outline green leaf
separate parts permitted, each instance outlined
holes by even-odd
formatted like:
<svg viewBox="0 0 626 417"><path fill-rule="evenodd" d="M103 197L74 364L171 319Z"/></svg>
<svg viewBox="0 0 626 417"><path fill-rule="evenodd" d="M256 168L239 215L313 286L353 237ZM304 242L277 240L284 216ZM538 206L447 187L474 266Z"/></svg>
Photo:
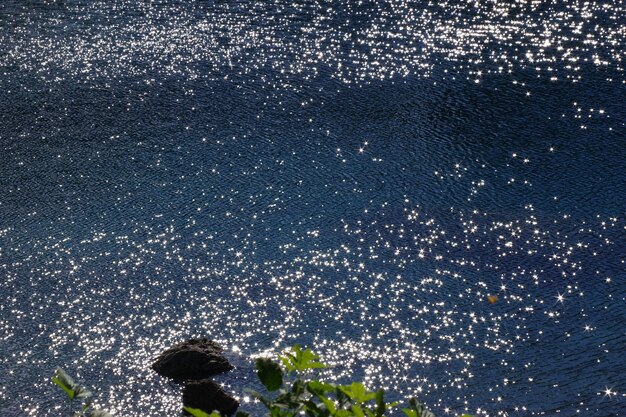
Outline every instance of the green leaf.
<svg viewBox="0 0 626 417"><path fill-rule="evenodd" d="M235 415L235 417L250 417L250 414L249 414L245 412L238 411Z"/></svg>
<svg viewBox="0 0 626 417"><path fill-rule="evenodd" d="M338 386L334 392L336 400L337 406L340 409L352 403L352 401L349 396L345 393L344 393Z"/></svg>
<svg viewBox="0 0 626 417"><path fill-rule="evenodd" d="M214 411L210 414L209 414L202 410L195 408L187 407L183 407L184 410L188 413L195 417L221 417L220 413L216 411Z"/></svg>
<svg viewBox="0 0 626 417"><path fill-rule="evenodd" d="M66 392L71 399L75 398L75 394L72 387L76 385L73 379L62 370L59 366L55 371L55 372L52 378L52 382L56 384Z"/></svg>
<svg viewBox="0 0 626 417"><path fill-rule="evenodd" d="M71 399L78 398L86 398L92 395L90 391L83 387L77 384L62 368L58 367L55 371L52 378L52 382L57 385L65 391Z"/></svg>
<svg viewBox="0 0 626 417"><path fill-rule="evenodd" d="M298 379L293 382L291 390L291 393L299 397L300 396L305 392L305 388L306 388L305 382L299 379Z"/></svg>
<svg viewBox="0 0 626 417"><path fill-rule="evenodd" d="M367 391L365 387L362 383L358 382L353 382L352 384L338 387L344 393L352 400L358 403L363 403L376 398L376 394L373 392Z"/></svg>
<svg viewBox="0 0 626 417"><path fill-rule="evenodd" d="M317 395L324 394L335 390L335 386L331 384L325 383L317 380L313 380L308 382L306 386L307 390L312 394Z"/></svg>
<svg viewBox="0 0 626 417"><path fill-rule="evenodd" d="M260 358L256 360L256 364L257 374L259 379L268 391L275 391L279 389L282 385L283 381L283 375L279 365L271 360L266 358Z"/></svg>
<svg viewBox="0 0 626 417"><path fill-rule="evenodd" d="M75 398L87 398L91 396L93 394L89 390L81 386L76 386L75 388L74 386Z"/></svg>
<svg viewBox="0 0 626 417"><path fill-rule="evenodd" d="M323 396L318 396L318 397L330 412L333 416L336 412L336 407L333 401L330 399Z"/></svg>
<svg viewBox="0 0 626 417"><path fill-rule="evenodd" d="M100 410L96 409L91 412L90 417L113 417L111 414L103 410Z"/></svg>
<svg viewBox="0 0 626 417"><path fill-rule="evenodd" d="M365 415L363 411L360 406L356 405L353 405L351 408L353 414L357 417L364 417Z"/></svg>
<svg viewBox="0 0 626 417"><path fill-rule="evenodd" d="M384 400L384 391L383 389L379 389L375 394L376 400L376 404L375 413L376 417L383 417L384 414L388 406L387 405Z"/></svg>
<svg viewBox="0 0 626 417"><path fill-rule="evenodd" d="M324 368L327 366L318 361L319 356L315 354L309 349L301 350L300 346L296 344L291 349L292 353L287 352L284 356L280 356L279 358L289 373L290 372L307 370L309 369Z"/></svg>
<svg viewBox="0 0 626 417"><path fill-rule="evenodd" d="M314 401L310 400L305 400L304 402L303 400L304 409L307 415L320 416L324 415L323 411Z"/></svg>

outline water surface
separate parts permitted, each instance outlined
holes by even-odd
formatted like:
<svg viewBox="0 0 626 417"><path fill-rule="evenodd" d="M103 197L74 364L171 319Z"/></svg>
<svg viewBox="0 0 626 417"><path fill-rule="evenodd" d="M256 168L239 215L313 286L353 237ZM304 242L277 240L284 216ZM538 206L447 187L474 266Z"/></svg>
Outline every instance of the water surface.
<svg viewBox="0 0 626 417"><path fill-rule="evenodd" d="M259 413L240 388L256 384L250 356L277 353L296 342L314 347L331 366L322 376L342 380L363 379L372 387L386 387L391 399L416 395L441 417L469 412L478 416L578 415L605 417L626 414L625 347L625 84L623 68L625 14L622 2L355 2L105 1L4 2L0 6L0 265L0 416L57 416L65 399L47 380L58 364L96 390L98 403L121 417L179 415L181 388L153 374L147 367L160 351L185 337L209 336L224 343L238 369L221 379L245 402L241 409Z"/></svg>

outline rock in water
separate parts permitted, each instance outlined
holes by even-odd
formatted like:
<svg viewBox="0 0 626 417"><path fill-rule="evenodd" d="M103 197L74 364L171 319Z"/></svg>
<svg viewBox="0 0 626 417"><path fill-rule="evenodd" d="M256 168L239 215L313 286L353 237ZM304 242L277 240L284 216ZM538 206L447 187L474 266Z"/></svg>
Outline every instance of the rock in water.
<svg viewBox="0 0 626 417"><path fill-rule="evenodd" d="M234 368L222 354L223 348L218 344L205 338L201 339L190 339L189 341L181 343L163 352L152 365L152 369L162 376L180 380L194 380L206 378L210 376L220 374Z"/></svg>
<svg viewBox="0 0 626 417"><path fill-rule="evenodd" d="M216 410L222 414L228 416L234 414L240 404L231 396L227 393L217 384L210 380L199 380L197 381L190 381L186 383L183 392L183 405L187 407L197 408L209 413Z"/></svg>

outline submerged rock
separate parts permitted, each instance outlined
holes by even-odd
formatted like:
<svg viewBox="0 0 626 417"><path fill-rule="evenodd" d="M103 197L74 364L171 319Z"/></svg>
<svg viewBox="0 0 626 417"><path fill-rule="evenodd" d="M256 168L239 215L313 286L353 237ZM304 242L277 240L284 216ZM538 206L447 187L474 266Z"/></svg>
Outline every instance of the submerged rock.
<svg viewBox="0 0 626 417"><path fill-rule="evenodd" d="M195 380L204 378L226 372L234 368L222 354L223 348L217 343L204 338L200 339L190 339L189 341L181 343L163 352L151 366L160 375L171 378L181 380Z"/></svg>
<svg viewBox="0 0 626 417"><path fill-rule="evenodd" d="M196 381L190 381L186 383L183 392L183 405L187 407L196 408L200 409L208 413L217 410L223 415L231 415L235 413L239 405L238 401L226 392L217 384L210 380L200 380Z"/></svg>

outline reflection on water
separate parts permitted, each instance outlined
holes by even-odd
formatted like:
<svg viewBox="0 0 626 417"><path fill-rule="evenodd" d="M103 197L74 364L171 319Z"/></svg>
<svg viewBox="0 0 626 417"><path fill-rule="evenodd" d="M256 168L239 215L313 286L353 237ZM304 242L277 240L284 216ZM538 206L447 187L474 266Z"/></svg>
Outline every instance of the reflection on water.
<svg viewBox="0 0 626 417"><path fill-rule="evenodd" d="M208 335L225 343L237 370L222 380L243 398L247 410L256 411L240 388L255 383L250 355L275 353L296 342L313 346L331 366L323 376L346 380L358 377L399 397L417 395L440 415L472 414L499 416L556 415L620 416L626 409L624 349L624 159L624 6L619 2L345 2L341 5L324 2L45 2L8 1L0 4L0 196L0 348L0 416L59 416L62 398L47 380L57 364L97 387L99 404L121 416L178 415L180 389L153 375L147 366L158 352L184 337Z"/></svg>
<svg viewBox="0 0 626 417"><path fill-rule="evenodd" d="M457 74L479 81L484 75L494 73L505 74L522 67L554 80L563 79L580 80L582 67L587 64L623 70L624 38L624 5L618 1L452 1L430 2L404 1L290 2L280 1L238 2L233 1L183 2L158 1L142 3L118 0L114 1L52 1L41 4L16 1L2 2L3 31L0 35L6 56L1 61L52 79L58 76L57 71L83 78L145 75L155 73L215 78L255 73L271 84L269 74L280 73L283 83L295 76L294 82L326 72L346 83L413 75L430 75L433 69L442 65L450 70L448 79Z"/></svg>

